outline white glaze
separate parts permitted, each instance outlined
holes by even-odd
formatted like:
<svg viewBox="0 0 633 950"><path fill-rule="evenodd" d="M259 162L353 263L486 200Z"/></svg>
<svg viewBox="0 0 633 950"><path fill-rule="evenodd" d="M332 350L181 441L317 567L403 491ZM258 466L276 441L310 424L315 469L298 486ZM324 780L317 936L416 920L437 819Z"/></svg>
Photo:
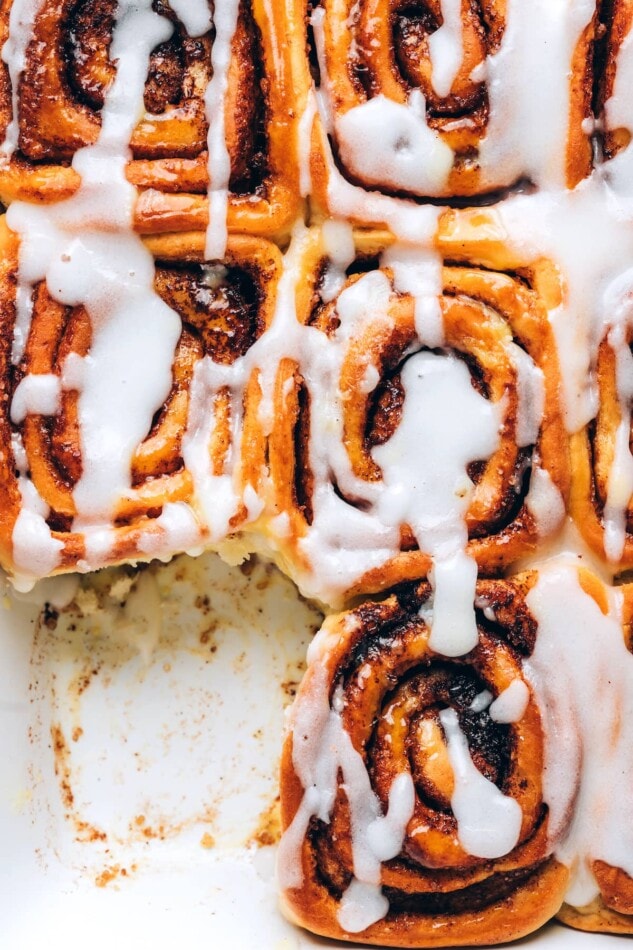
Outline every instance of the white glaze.
<svg viewBox="0 0 633 950"><path fill-rule="evenodd" d="M379 94L335 119L336 136L343 162L371 185L381 185L422 195L439 193L444 188L454 160L453 152L427 124L424 107L415 108L399 103Z"/></svg>
<svg viewBox="0 0 633 950"><path fill-rule="evenodd" d="M605 334L607 341L615 356L616 389L621 417L615 435L614 456L608 479L607 496L603 514L604 526L604 546L606 555L611 562L616 563L621 557L624 549L626 532L626 511L633 492L633 459L629 444L631 425L631 403L633 399L633 356L628 342L633 322L633 309L630 302L633 292L633 271L627 271L610 286L605 296L606 304L605 311L606 321Z"/></svg>
<svg viewBox="0 0 633 950"><path fill-rule="evenodd" d="M225 103L228 86L228 76L232 53L232 43L237 24L239 11L239 0L224 0L215 5L213 19L215 31L211 57L213 74L205 93L205 108L208 125L208 162L209 184L208 194L209 206L209 222L207 230L205 255L208 260L221 259L225 253L227 238L227 220L228 197L231 163L226 141Z"/></svg>
<svg viewBox="0 0 633 950"><path fill-rule="evenodd" d="M582 33L595 12L595 0L533 0L529 4L519 0L510 0L507 6L506 25L499 50L486 61L487 86L490 108L486 136L479 148L479 160L490 187L500 184L509 184L523 176L529 177L543 187L564 187L566 166L565 158L569 123L570 73L573 54Z"/></svg>
<svg viewBox="0 0 633 950"><path fill-rule="evenodd" d="M346 270L355 259L356 253L352 228L349 223L334 219L330 219L324 222L322 229L322 236L323 248L328 257L328 262L320 290L321 299L327 303L334 299L343 288L346 278Z"/></svg>
<svg viewBox="0 0 633 950"><path fill-rule="evenodd" d="M510 684L492 703L489 708L489 715L495 721L501 723L515 723L522 719L529 701L529 690L526 684L520 679L515 679Z"/></svg>
<svg viewBox="0 0 633 950"><path fill-rule="evenodd" d="M196 37L201 36L210 30L212 23L211 14L207 0L170 0L170 5L172 9L180 19L190 37Z"/></svg>
<svg viewBox="0 0 633 950"><path fill-rule="evenodd" d="M377 505L381 520L390 525L410 524L422 549L433 556L434 611L431 642L431 648L448 656L457 656L468 652L478 641L473 605L477 565L465 554L467 531L464 519L475 487L465 471L469 462L490 457L497 447L500 422L499 407L480 396L472 386L469 373L464 363L455 357L422 352L409 357L401 374L405 397L400 425L388 442L373 449L371 453L383 472L383 486Z"/></svg>
<svg viewBox="0 0 633 950"><path fill-rule="evenodd" d="M317 114L317 100L313 90L310 90L305 107L297 125L297 150L300 175L299 182L301 196L305 198L312 192L312 183L310 165L310 161L314 121Z"/></svg>
<svg viewBox="0 0 633 950"><path fill-rule="evenodd" d="M565 505L562 495L554 483L548 471L539 465L537 458L533 463L530 474L529 489L525 499L527 509L534 519L539 538L545 538L553 536L562 525L565 518Z"/></svg>
<svg viewBox="0 0 633 950"><path fill-rule="evenodd" d="M238 483L240 454L239 443L243 415L241 398L247 364L243 357L232 366L224 367L206 356L196 364L190 388L190 403L187 425L182 444L182 454L186 465L193 477L197 501L201 508L212 541L218 542L229 534L231 519L238 513L240 502ZM227 387L234 392L230 407L230 422L232 438L236 443L225 462L222 472L214 472L210 453L215 427L215 404L221 390Z"/></svg>
<svg viewBox="0 0 633 950"><path fill-rule="evenodd" d="M453 708L442 709L439 716L447 741L447 753L453 772L455 785L451 800L451 807L457 822L459 843L469 854L488 859L495 859L509 853L518 843L522 820L522 812L520 806L512 797L506 796L476 768L471 759L466 738L460 729L457 714Z"/></svg>
<svg viewBox="0 0 633 950"><path fill-rule="evenodd" d="M462 30L462 0L441 0L441 11L443 21L439 29L430 35L428 39L429 56L431 61L433 89L438 96L447 97L463 61Z"/></svg>
<svg viewBox="0 0 633 950"><path fill-rule="evenodd" d="M13 431L11 439L12 454L18 475L18 485L22 505L12 532L14 569L13 586L22 593L32 590L38 578L47 576L58 566L63 545L59 540L53 538L51 531L46 521L49 513L48 507L39 495L28 475L28 460L21 436Z"/></svg>
<svg viewBox="0 0 633 950"><path fill-rule="evenodd" d="M381 265L392 269L394 277L394 287L399 293L408 294L413 297L415 306L415 323L417 335L421 343L431 349L442 346L444 342L444 332L443 319L439 300L442 290L442 261L439 253L433 250L394 244L381 254Z"/></svg>
<svg viewBox="0 0 633 950"><path fill-rule="evenodd" d="M199 523L192 509L185 502L165 503L159 517L153 521L152 529L145 532L138 545L140 551L148 556L169 559L171 552L178 551L190 552L201 541L201 531Z"/></svg>
<svg viewBox="0 0 633 950"><path fill-rule="evenodd" d="M483 690L476 695L469 707L472 711L478 713L487 710L493 700L493 694L488 690Z"/></svg>
<svg viewBox="0 0 633 950"><path fill-rule="evenodd" d="M55 374L28 374L20 381L14 393L11 405L11 421L15 424L21 424L28 414L55 415L59 412L61 401L61 381Z"/></svg>
<svg viewBox="0 0 633 950"><path fill-rule="evenodd" d="M19 84L26 65L26 53L33 36L33 25L43 5L43 0L15 0L11 5L9 16L9 35L2 49L2 60L8 67L11 86L11 94L12 114L5 133L5 138L0 148L0 156L5 163L11 157L18 146L19 132Z"/></svg>
<svg viewBox="0 0 633 950"><path fill-rule="evenodd" d="M310 819L314 816L329 823L338 783L339 770L342 774L350 809L354 879L343 896L339 910L339 923L350 933L360 932L384 916L389 905L380 888L381 862L394 857L400 852L407 825L413 813L415 795L411 774L403 773L395 779L390 790L387 812L383 814L380 804L371 787L371 782L362 757L354 747L341 717L344 702L341 688L336 689L330 706L327 667L318 658L311 669L311 684L309 694L304 690L301 703L294 706L289 724L293 734L293 765L305 791L293 821L283 836L278 855L278 875L282 888L299 887L303 879L301 850Z"/></svg>
<svg viewBox="0 0 633 950"><path fill-rule="evenodd" d="M620 594L615 590L610 592L610 612L606 617L593 599L581 588L576 568L552 561L542 572L537 583L527 596L527 603L539 626L534 654L523 665L541 711L546 738L543 792L550 811L547 831L558 858L574 870L566 901L580 907L590 902L599 892L589 864L600 859L633 875L633 826L628 805L633 777L633 657L626 648L620 624Z"/></svg>
<svg viewBox="0 0 633 950"><path fill-rule="evenodd" d="M512 342L508 346L517 374L518 416L516 437L518 446L524 447L535 444L537 440L543 416L545 402L544 379L543 372L534 362L527 352L518 345Z"/></svg>

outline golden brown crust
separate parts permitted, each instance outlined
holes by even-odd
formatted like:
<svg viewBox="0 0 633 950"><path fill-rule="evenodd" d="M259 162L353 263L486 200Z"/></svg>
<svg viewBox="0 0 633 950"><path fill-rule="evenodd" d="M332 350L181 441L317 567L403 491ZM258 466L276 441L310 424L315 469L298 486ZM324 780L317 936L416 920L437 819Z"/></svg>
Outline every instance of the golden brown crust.
<svg viewBox="0 0 633 950"><path fill-rule="evenodd" d="M189 236L155 237L150 243L156 259L155 290L181 318L183 326L172 369L173 387L162 408L155 415L151 429L132 459L132 490L130 496L121 500L115 514L113 550L107 555L107 563L147 557L147 537L162 534L156 522L168 502L186 501L196 510L194 483L182 457L182 442L187 424L191 382L196 364L205 356L222 365L230 365L247 351L273 321L274 287L279 277L281 258L276 246L255 237L237 236L229 240L218 285L209 284L202 269L204 234ZM77 392L64 390L60 412L53 418L29 414L19 426L11 421L10 407L13 393L25 373L61 373L64 360L71 352L83 357L90 352L91 327L85 309L64 307L50 296L44 283L34 287L33 313L23 358L13 367L11 359L15 306L18 239L7 227L4 218L0 220L0 321L2 325L0 435L3 447L0 460L0 479L4 501L0 518L0 560L7 571L13 570L12 532L21 507L11 436L18 432L24 445L29 476L50 511L47 520L54 539L63 543L61 570L81 569L85 554L84 533L73 530L75 511L72 489L83 471L77 413ZM261 492L265 468L265 440L257 417L261 394L258 374L253 373L246 383L238 447L233 445L230 391L220 388L215 397L215 423L208 464L213 475L223 475L229 453L240 455L238 491L249 485ZM229 525L236 531L248 515L243 503ZM205 536L204 519L200 519L200 542Z"/></svg>
<svg viewBox="0 0 633 950"><path fill-rule="evenodd" d="M538 459L565 500L570 486L567 439L560 407L558 357L546 311L560 291L546 261L512 275L468 263L471 249L476 261L487 257L486 247L467 247L445 235L439 240L443 253L457 265L443 267L441 305L447 348L466 361L476 388L496 403L504 399L505 419L500 435L500 445L489 461L473 468L470 473L477 486L466 518L470 539L468 549L483 573L495 573L538 546L539 529L524 499L530 486L522 474ZM413 298L392 292L389 324L368 314L362 333L351 339L338 384L342 397L344 447L354 476L369 482L380 481L381 473L370 453L373 446L384 443L397 427L403 396L399 378L401 363L416 345ZM309 462L310 416L310 390L297 363L287 358L281 364L275 387L276 416L269 453L275 513L288 515L289 534L277 542L285 568L298 578L312 568L300 548L311 530L314 481ZM520 346L545 374L545 407L537 445L520 449L516 439L518 380L510 346ZM319 281L327 263L320 230L314 229L309 239L297 292L298 319L328 335L336 328L336 300L324 305L319 298ZM400 553L358 579L346 596L384 590L397 583L426 575L431 559L417 548L410 526L401 525ZM356 237L357 259L345 286L351 286L365 269L376 269L376 257L392 240L383 232L357 232ZM368 352L382 382L368 395L363 384ZM387 266L382 270L391 281L391 272Z"/></svg>
<svg viewBox="0 0 633 950"><path fill-rule="evenodd" d="M529 573L507 580L479 581L478 596L495 611L495 634L491 638L484 615L478 615L480 643L470 655L452 661L428 651L428 632L419 610L430 590L426 583L377 603L369 603L326 621L327 640L306 674L296 699L295 714L303 703L312 704L315 685L320 682L319 664L326 665L330 694L337 688L337 707L355 750L363 757L374 790L384 808L393 776L409 771L415 782L416 800L400 855L382 865L381 885L391 904L387 916L357 935L346 933L336 919L341 897L351 878L352 859L349 807L340 787L327 825L313 818L300 850L304 883L284 890L282 907L292 920L321 935L379 945L421 947L491 944L518 938L538 928L561 907L569 871L549 856L546 810L540 797L543 744L540 715L532 697L521 722L495 734L490 721L469 710L473 696L484 687L496 695L508 682L522 676L520 657L532 651L536 625L524 600L537 576ZM448 707L455 709L479 770L522 805L523 821L519 842L511 854L493 861L475 858L460 847L450 806L452 771L446 760L445 741L437 710ZM282 827L288 828L299 808L304 792L293 763L291 732L284 743L281 770Z"/></svg>
<svg viewBox="0 0 633 950"><path fill-rule="evenodd" d="M609 908L600 895L592 902L584 907L577 908L565 903L556 915L559 921L574 929L594 933L603 933L627 935L633 934L633 918L626 914L622 914Z"/></svg>
<svg viewBox="0 0 633 950"><path fill-rule="evenodd" d="M488 947L495 944L505 944L532 933L549 921L555 914L567 884L568 870L555 860L549 859L518 892L481 911L467 912L450 916L434 914L407 914L396 920L386 920L369 928L356 938L345 932L332 918L332 914L321 891L315 886L307 888L302 894L302 907L298 911L293 896L283 895L281 903L282 910L290 921L319 935L349 942L357 940L376 946L423 948L471 946Z"/></svg>
<svg viewBox="0 0 633 950"><path fill-rule="evenodd" d="M50 201L67 198L79 187L80 178L69 164L76 150L96 140L104 91L113 76L108 54L115 0L46 0L36 20L20 86L18 150L8 165L0 170L0 199L6 204L13 200ZM287 44L282 5L255 0L242 0L232 51L228 90L225 102L226 141L231 160L228 229L284 238L299 210L298 165L295 145L297 112L294 89L292 52ZM212 34L191 39L167 5L160 0L159 11L174 23L174 36L153 51L145 93L145 111L130 141L134 157L128 166L128 179L141 190L135 216L137 230L146 233L205 228L208 220L207 128L203 93L210 77ZM11 86L7 66L0 68L0 139L4 136L11 114ZM0 44L7 38L11 2L5 2L0 10Z"/></svg>

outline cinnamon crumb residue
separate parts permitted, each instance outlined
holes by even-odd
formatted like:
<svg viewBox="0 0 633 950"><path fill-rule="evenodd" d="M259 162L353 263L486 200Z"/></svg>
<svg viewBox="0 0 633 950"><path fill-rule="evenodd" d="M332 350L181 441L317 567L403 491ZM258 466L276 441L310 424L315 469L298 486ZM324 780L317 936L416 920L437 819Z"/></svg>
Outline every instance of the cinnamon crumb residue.
<svg viewBox="0 0 633 950"><path fill-rule="evenodd" d="M200 840L200 844L203 848L208 849L214 848L216 843L214 837L209 832L205 832Z"/></svg>
<svg viewBox="0 0 633 950"><path fill-rule="evenodd" d="M245 844L249 845L253 844L261 847L271 846L278 843L281 837L281 826L280 803L279 795L277 795L267 808L260 814L257 827L255 831Z"/></svg>
<svg viewBox="0 0 633 950"><path fill-rule="evenodd" d="M103 869L95 878L95 886L103 888L119 877L126 878L137 869L135 864L128 869L117 865L110 865Z"/></svg>
<svg viewBox="0 0 633 950"><path fill-rule="evenodd" d="M72 775L70 765L70 750L61 726L53 723L50 730L54 760L54 768L59 784L61 799L65 809L65 817L74 825L76 840L84 842L107 841L107 836L105 832L80 818L75 809L75 798L71 783Z"/></svg>
<svg viewBox="0 0 633 950"><path fill-rule="evenodd" d="M130 840L159 840L163 841L175 837L194 824L201 823L212 825L217 816L216 809L210 806L202 811L180 822L175 821L172 819L158 820L151 823L146 815L138 814L129 824ZM205 833L202 840L208 839L213 843L202 846L212 847L216 841L210 833Z"/></svg>

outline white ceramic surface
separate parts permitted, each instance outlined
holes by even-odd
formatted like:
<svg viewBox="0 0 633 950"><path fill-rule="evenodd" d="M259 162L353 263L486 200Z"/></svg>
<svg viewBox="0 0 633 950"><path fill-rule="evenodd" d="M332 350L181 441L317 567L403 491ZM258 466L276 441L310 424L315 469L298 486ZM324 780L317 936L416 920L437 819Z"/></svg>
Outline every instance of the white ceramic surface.
<svg viewBox="0 0 633 950"><path fill-rule="evenodd" d="M42 598L69 595L58 583L19 603L7 595L0 618L0 947L7 950L110 948L277 950L335 946L300 933L282 919L276 908L273 847L264 844L275 825L276 773L284 709L300 676L304 650L320 616L299 599L293 586L276 571L260 563L230 569L213 554L194 560L184 558L144 572L125 608L121 606L130 585L126 572L105 572L97 584L84 580L76 595L81 608L37 620ZM553 925L523 943L538 950L617 950L625 938L588 936Z"/></svg>

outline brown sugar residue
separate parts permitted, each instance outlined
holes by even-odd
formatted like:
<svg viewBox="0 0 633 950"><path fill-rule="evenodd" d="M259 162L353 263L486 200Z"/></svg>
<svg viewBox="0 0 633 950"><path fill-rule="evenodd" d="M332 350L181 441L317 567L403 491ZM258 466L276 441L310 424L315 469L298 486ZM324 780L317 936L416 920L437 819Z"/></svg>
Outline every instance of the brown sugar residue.
<svg viewBox="0 0 633 950"><path fill-rule="evenodd" d="M108 866L95 877L95 883L97 887L103 888L106 886L119 876L122 870L119 865L115 865L111 866Z"/></svg>
<svg viewBox="0 0 633 950"><path fill-rule="evenodd" d="M197 595L195 602L195 607L206 615L209 611L211 606L210 599L208 595L204 594L205 595Z"/></svg>
<svg viewBox="0 0 633 950"><path fill-rule="evenodd" d="M306 666L305 661L301 660L299 661L289 662L286 667L286 674L280 685L285 706L294 700L301 680L305 672Z"/></svg>
<svg viewBox="0 0 633 950"><path fill-rule="evenodd" d="M262 577L256 582L255 586L258 591L264 591L270 586L274 579L275 569L274 565L270 563L267 563L263 565Z"/></svg>
<svg viewBox="0 0 633 950"><path fill-rule="evenodd" d="M294 699L298 688L299 680L291 678L283 681L281 684L281 689L285 699L289 702Z"/></svg>
<svg viewBox="0 0 633 950"><path fill-rule="evenodd" d="M250 576L258 565L259 561L258 557L256 555L252 555L239 564L239 569L242 574L247 577L251 577Z"/></svg>
<svg viewBox="0 0 633 950"><path fill-rule="evenodd" d="M48 630L52 631L56 630L59 617L59 612L47 603L44 606L41 617L41 622Z"/></svg>
<svg viewBox="0 0 633 950"><path fill-rule="evenodd" d="M131 830L136 832L146 839L164 840L169 835L169 829L161 822L150 825L144 815L139 815L133 820Z"/></svg>
<svg viewBox="0 0 633 950"><path fill-rule="evenodd" d="M83 842L107 841L107 837L106 833L100 829L76 816L71 816L76 830L76 840Z"/></svg>
<svg viewBox="0 0 633 950"><path fill-rule="evenodd" d="M279 795L277 795L267 808L260 814L257 827L246 843L248 845L256 845L260 847L265 847L278 843L281 837L281 825L280 802Z"/></svg>
<svg viewBox="0 0 633 950"><path fill-rule="evenodd" d="M69 753L68 747L61 727L57 724L52 724L50 729L54 756L54 767L55 773L59 781L62 800L66 809L72 809L74 805L74 796L70 782Z"/></svg>
<svg viewBox="0 0 633 950"><path fill-rule="evenodd" d="M129 869L116 865L106 866L95 878L95 884L97 887L104 888L119 877L126 878L136 871L137 867L134 863Z"/></svg>
<svg viewBox="0 0 633 950"><path fill-rule="evenodd" d="M164 840L175 837L191 826L200 823L211 825L217 819L217 810L210 806L199 813L181 822L168 818L159 818L151 820L145 815L139 814L129 823L130 840ZM212 847L216 843L211 833L204 833L203 840L207 838L211 840L212 844L202 845L206 847Z"/></svg>
<svg viewBox="0 0 633 950"><path fill-rule="evenodd" d="M54 759L54 770L59 783L61 800L66 812L66 818L74 824L76 840L84 842L106 841L108 836L103 831L81 818L75 810L75 798L72 786L72 773L70 765L70 750L61 726L53 723L50 730Z"/></svg>
<svg viewBox="0 0 633 950"><path fill-rule="evenodd" d="M72 697L73 693L78 698L84 693L89 686L93 678L99 675L102 664L98 663L93 666L89 666L80 672L76 678L72 682L69 687L69 692Z"/></svg>
<svg viewBox="0 0 633 950"><path fill-rule="evenodd" d="M199 642L204 645L212 644L214 637L219 625L219 621L215 619L205 625L205 627L199 635Z"/></svg>

